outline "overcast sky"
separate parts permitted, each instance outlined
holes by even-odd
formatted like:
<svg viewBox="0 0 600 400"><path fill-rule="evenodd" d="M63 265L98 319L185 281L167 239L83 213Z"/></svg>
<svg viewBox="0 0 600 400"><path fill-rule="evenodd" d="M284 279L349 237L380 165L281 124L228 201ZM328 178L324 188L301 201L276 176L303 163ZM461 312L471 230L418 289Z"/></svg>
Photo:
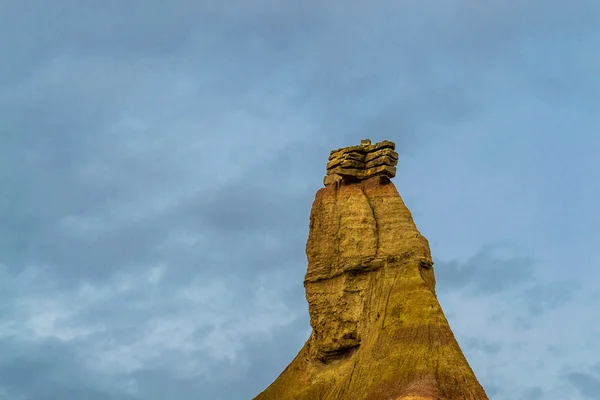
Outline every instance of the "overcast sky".
<svg viewBox="0 0 600 400"><path fill-rule="evenodd" d="M250 399L272 382L293 358L311 333L302 283L306 267L305 247L311 203L321 183L330 149L357 144L363 138L395 140L400 157L396 185L433 250L440 302L470 363L492 400L579 400L600 399L600 161L600 4L597 0L421 1L129 0L0 0L0 399L15 400L238 400Z"/></svg>

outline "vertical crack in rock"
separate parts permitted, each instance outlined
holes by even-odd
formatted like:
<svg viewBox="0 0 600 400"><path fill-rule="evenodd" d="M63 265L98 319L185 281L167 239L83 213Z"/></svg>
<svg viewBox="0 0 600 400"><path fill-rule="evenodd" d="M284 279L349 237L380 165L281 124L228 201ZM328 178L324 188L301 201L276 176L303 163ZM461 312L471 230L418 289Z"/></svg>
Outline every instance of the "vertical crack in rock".
<svg viewBox="0 0 600 400"><path fill-rule="evenodd" d="M337 224L335 235L336 241L336 249L334 259L339 261L332 265L332 267L337 270L340 267L339 262L341 251L341 239L340 235L341 219L341 213L338 207L339 199L339 185L336 184L334 188L335 192L335 196L334 209L335 217Z"/></svg>
<svg viewBox="0 0 600 400"><path fill-rule="evenodd" d="M361 190L367 201L369 205L373 219L375 223L375 239L376 243L375 246L375 258L377 258L379 254L379 244L380 228L379 226L377 217L375 213L375 209L373 205L372 200L367 195L363 187L361 185Z"/></svg>
<svg viewBox="0 0 600 400"><path fill-rule="evenodd" d="M352 381L356 367L356 365L357 361L355 360L352 367L352 371L351 371L349 380L345 390L346 396L350 393L349 391Z"/></svg>
<svg viewBox="0 0 600 400"><path fill-rule="evenodd" d="M400 272L400 270L399 270L395 272L393 280L389 291L388 292L384 309L383 316L381 324L381 328L384 329L385 327L385 322L387 314L387 312L389 304L390 297L394 289L396 282L398 276Z"/></svg>
<svg viewBox="0 0 600 400"><path fill-rule="evenodd" d="M367 138L359 145L334 150L330 153L322 188L317 192L312 206L306 252L308 263L304 282L312 332L306 343L295 358L274 382L257 396L254 400L489 400L461 351L435 294L435 278L428 241L419 232L408 209L390 179L395 176L398 158L394 142L386 141L373 144Z"/></svg>

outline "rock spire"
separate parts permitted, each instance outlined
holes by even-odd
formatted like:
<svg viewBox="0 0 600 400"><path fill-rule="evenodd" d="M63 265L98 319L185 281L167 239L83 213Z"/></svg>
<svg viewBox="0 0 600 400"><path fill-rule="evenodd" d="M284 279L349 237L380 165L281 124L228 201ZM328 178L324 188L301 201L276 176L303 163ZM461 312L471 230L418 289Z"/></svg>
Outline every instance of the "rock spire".
<svg viewBox="0 0 600 400"><path fill-rule="evenodd" d="M316 193L310 216L310 229L306 249L308 266L304 283L308 303L312 334L296 357L272 384L257 396L255 400L483 400L488 399L463 354L449 326L436 296L433 264L427 239L417 230L410 213L390 179L394 176L398 156L393 142L385 141L372 145L367 138L359 145L331 151L323 188Z"/></svg>

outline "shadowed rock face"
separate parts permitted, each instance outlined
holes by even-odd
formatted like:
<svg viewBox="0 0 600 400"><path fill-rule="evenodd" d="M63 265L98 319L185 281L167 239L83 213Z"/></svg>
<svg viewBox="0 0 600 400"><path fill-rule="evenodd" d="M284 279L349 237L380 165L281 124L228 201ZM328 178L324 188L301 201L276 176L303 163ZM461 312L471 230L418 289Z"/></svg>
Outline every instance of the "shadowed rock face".
<svg viewBox="0 0 600 400"><path fill-rule="evenodd" d="M338 181L319 190L316 195L310 217L310 231L306 249L308 267L304 283L308 302L312 334L295 359L269 387L254 399L259 400L313 400L318 399L379 400L488 399L462 353L439 304L435 292L435 278L428 242L418 231L408 210L388 176L375 176L364 180Z"/></svg>

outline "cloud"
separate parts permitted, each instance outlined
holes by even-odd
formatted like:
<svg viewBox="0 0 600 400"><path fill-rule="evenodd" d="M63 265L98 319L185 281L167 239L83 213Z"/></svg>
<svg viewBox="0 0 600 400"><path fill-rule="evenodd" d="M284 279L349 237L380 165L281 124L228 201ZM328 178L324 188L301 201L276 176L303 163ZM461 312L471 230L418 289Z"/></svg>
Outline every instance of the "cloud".
<svg viewBox="0 0 600 400"><path fill-rule="evenodd" d="M520 286L532 280L534 272L535 259L513 245L498 245L486 245L476 254L464 263L454 261L437 263L435 268L438 284L442 290L465 288L478 295L486 295L493 294Z"/></svg>
<svg viewBox="0 0 600 400"><path fill-rule="evenodd" d="M182 399L195 393L238 397L242 391L258 391L257 385L269 379L298 351L300 345L308 337L306 314L293 306L298 291L290 288L283 275L260 275L245 283L234 277L206 278L199 275L186 285L171 287L162 285L164 268L156 267L145 274L119 273L106 283L84 283L71 290L56 291L56 285L43 270L29 270L15 279L4 271L3 282L14 291L2 312L4 323L0 326L0 343L5 355L0 370L12 371L2 375L1 386L17 399L20 395L36 399L49 394L87 396L90 398L138 399L162 399L161 395L180 384ZM19 383L33 378L38 385L30 386ZM247 381L248 374L257 375L257 380ZM27 377L21 375L22 370L31 370ZM296 341L298 349L287 347ZM264 367L252 372L258 364ZM282 293L291 300L283 300ZM232 379L240 383L232 386Z"/></svg>
<svg viewBox="0 0 600 400"><path fill-rule="evenodd" d="M591 361L586 355L594 345L588 340L583 344L574 327L587 325L596 326L595 318L590 319L585 305L594 297L593 290L572 278L558 281L543 275L547 265L523 249L513 245L485 245L465 261L437 262L435 268L439 300L462 348L473 369L491 397L499 399L524 398L578 398L573 386L566 386L560 383L566 366L577 365L576 359ZM584 389L593 384L593 376L577 373L569 373L566 379L574 385L583 385ZM512 386L510 375L520 368L528 375L527 385Z"/></svg>
<svg viewBox="0 0 600 400"><path fill-rule="evenodd" d="M597 372L593 373L573 372L567 374L566 378L578 391L586 399L596 399L600 390L600 365L596 365L593 369Z"/></svg>
<svg viewBox="0 0 600 400"><path fill-rule="evenodd" d="M49 339L34 344L30 343L24 343L18 339L12 340L3 339L1 347L4 355L0 368L0 386L4 391L4 395L12 399L27 399L38 400L50 398L72 398L130 400L135 400L135 396L127 394L131 389L126 377L118 376L113 377L111 387L107 387L107 382L87 368L71 344L67 344L59 340Z"/></svg>
<svg viewBox="0 0 600 400"><path fill-rule="evenodd" d="M3 297L0 303L0 397L37 399L47 395L59 398L248 398L272 381L294 356L308 335L308 318L302 284L306 263L304 252L310 206L324 172L324 162L330 149L353 144L365 137L395 140L404 159L415 164L413 183L407 178L407 193L431 184L421 172L425 162L446 185L437 186L436 201L469 188L467 175L447 180L448 161L423 156L431 148L445 148L445 153L484 154L481 168L500 165L494 154L513 146L537 167L525 170L514 164L533 186L517 187L509 164L499 197L481 197L486 188L470 188L474 202L504 202L518 220L534 219L526 196L541 185L564 190L570 206L583 199L595 207L593 178L583 186L573 176L593 175L593 156L583 169L557 159L547 166L541 156L573 154L583 160L579 147L566 147L551 137L555 130L577 138L577 121L594 134L598 62L597 2L586 0L566 9L561 3L536 0L521 4L436 3L375 1L367 7L362 2L306 1L289 4L271 0L215 2L203 1L28 1L0 1L0 38L0 51L9 62L0 63L0 281ZM483 248L470 258L465 251L435 264L440 298L466 348L473 355L474 367L500 398L535 398L540 392L523 386L511 397L514 358L526 353L536 383L558 376L554 368L537 366L551 347L566 365L590 356L575 344L585 342L584 334L568 334L563 322L567 315L580 324L595 322L584 315L582 281L558 282L543 271L547 266L529 246L484 246L492 224L470 245ZM580 214L554 216L547 230L556 230L565 253L574 252L562 239L595 233L593 218L583 218L583 209L580 224L562 227ZM541 190L533 204L550 214L556 214ZM569 185L556 188L559 170L569 171ZM441 217L434 222L444 232L452 232ZM459 215L471 207L458 202L453 212ZM587 139L584 149L595 157L593 142ZM31 371L31 381L23 380L24 370Z"/></svg>
<svg viewBox="0 0 600 400"><path fill-rule="evenodd" d="M117 109L122 100L110 97L101 102L115 105L106 116L88 114L81 126L73 127L70 115L77 114L77 105L86 103L91 94L74 93L72 97L64 98L66 91L58 87L43 92L60 94L61 98L51 100L60 110L50 113L51 118L59 117L66 122L38 119L35 126L28 129L31 145L27 148L28 158L19 161L24 175L19 182L9 187L7 196L14 205L23 197L26 205L17 212L7 212L8 220L23 227L30 225L35 242L27 244L35 248L36 262L62 265L66 276L104 279L114 271L126 265L144 263L161 257L157 249L174 236L205 236L215 227L224 232L239 227L230 223L245 223L248 229L263 230L289 214L284 207L279 213L265 212L267 205L255 197L269 188L255 179L260 173L281 185L286 181L264 168L273 164L266 156L286 146L289 139L265 139L263 147L251 147L252 141L267 137L263 132L251 139L239 134L230 135L233 145L224 145L217 135L197 135L190 127L203 128L202 116L190 116L182 130L165 137L160 127L152 127L152 119L157 119L158 125L174 123L164 107L165 121L155 112L162 104L135 104L142 110L130 111L135 117L128 116ZM245 125L244 133L248 133L248 121L257 126L261 122L246 114L235 116L240 126ZM297 188L294 193L282 193L283 198L273 197L273 204L285 204L295 200L299 193ZM57 71L93 67L94 63L74 64L67 60ZM56 129L52 134L40 138L36 132L44 131L46 124ZM138 77L139 85L128 83L135 90L151 82ZM122 81L113 82L119 87L126 86L130 76L128 72ZM167 103L170 92L157 87ZM120 75L123 68L117 65L112 77ZM16 113L25 120L26 108ZM14 239L14 234L7 230L4 236ZM44 79L30 86L44 86ZM83 128L95 125L93 132ZM28 252L23 250L17 253L22 257ZM180 91L172 96L186 95ZM288 181L301 182L297 177ZM4 260L11 268L14 263ZM167 80L166 85L178 83ZM137 121L145 121L137 128ZM17 269L27 260L21 260Z"/></svg>

